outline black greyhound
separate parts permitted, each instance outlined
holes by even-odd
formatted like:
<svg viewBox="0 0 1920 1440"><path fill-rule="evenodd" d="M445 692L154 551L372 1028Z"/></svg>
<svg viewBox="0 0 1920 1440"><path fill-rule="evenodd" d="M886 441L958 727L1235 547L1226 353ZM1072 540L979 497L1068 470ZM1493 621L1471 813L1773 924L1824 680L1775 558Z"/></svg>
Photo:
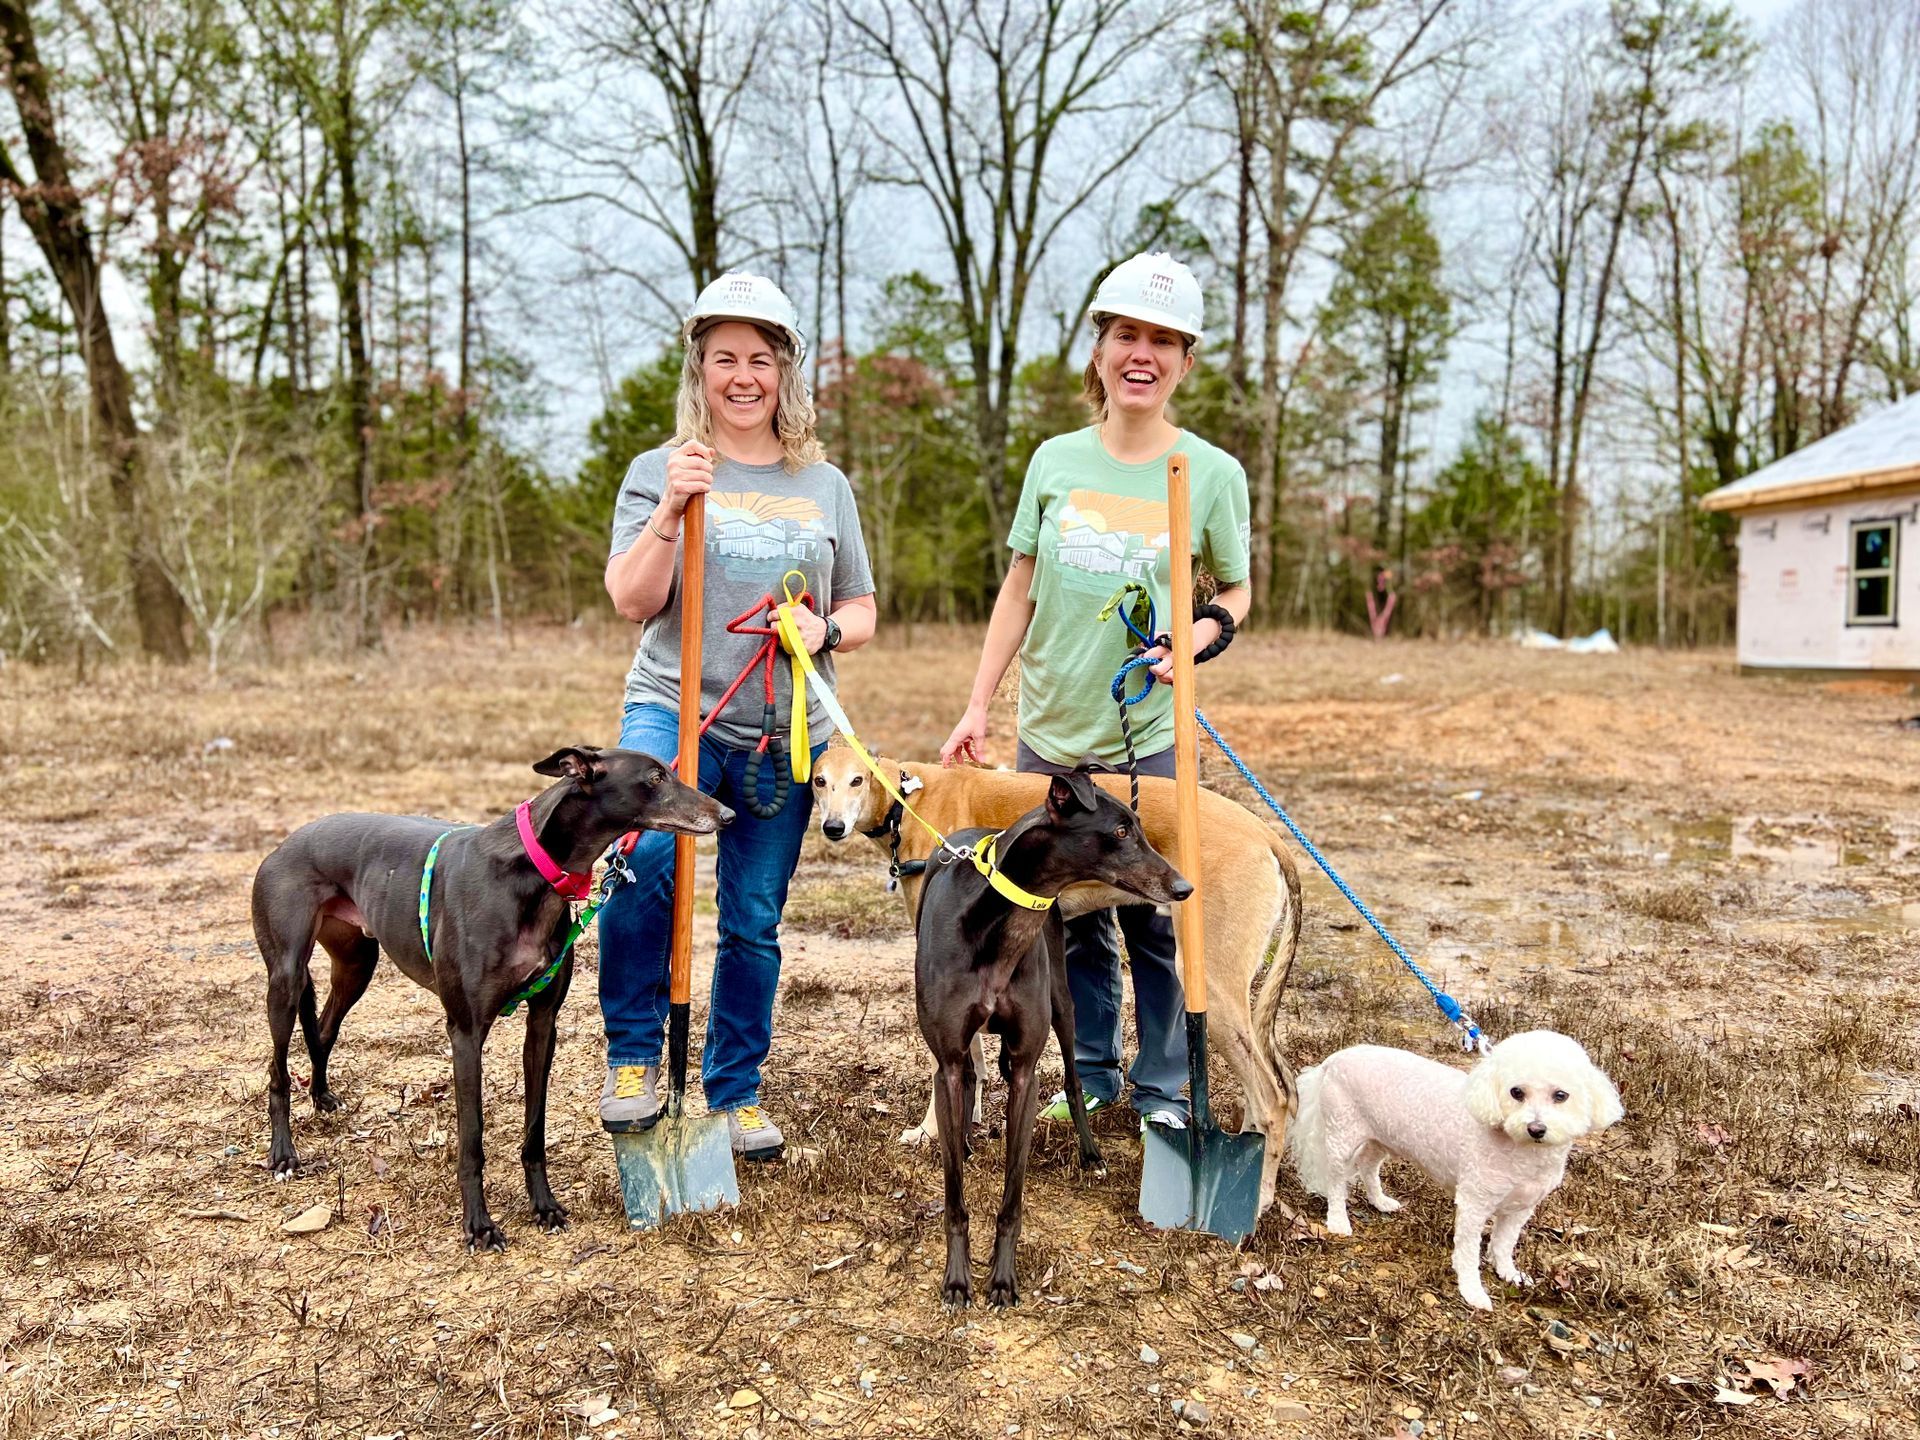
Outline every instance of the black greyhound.
<svg viewBox="0 0 1920 1440"><path fill-rule="evenodd" d="M1005 1190L997 1221L988 1299L997 1308L1018 1303L1014 1261L1037 1098L1035 1071L1051 1027L1064 1056L1066 1087L1084 1168L1103 1162L1089 1129L1074 1056L1072 1008L1064 973L1064 927L1057 904L1040 912L1015 904L995 890L977 865L940 849L930 863L917 918L916 1003L919 1027L936 1061L935 1103L944 1164L947 1257L942 1300L951 1307L971 1303L969 1228L962 1179L966 1140L965 1105L972 1085L970 1041L983 1028L1001 1037L1000 1068L1008 1086ZM1052 778L1045 804L1020 817L998 837L992 863L1006 878L1035 897L1051 898L1075 882L1098 881L1156 903L1182 900L1194 890L1143 838L1137 816L1078 772ZM992 832L971 828L946 837L955 847L977 844Z"/></svg>
<svg viewBox="0 0 1920 1440"><path fill-rule="evenodd" d="M631 828L710 834L734 818L727 807L679 781L668 765L637 751L569 746L532 767L541 774L560 778L526 806L530 848L513 813L483 827L453 829L434 819L358 813L331 815L299 828L261 863L252 890L253 930L268 972L268 1013L273 1045L268 1087L272 1172L281 1178L298 1166L290 1128L288 1046L297 1012L312 1065L311 1096L316 1110L331 1111L341 1104L327 1084L327 1062L345 1015L367 988L382 948L404 974L440 998L452 1044L464 1228L469 1248L503 1249L507 1237L487 1211L482 1181L481 1053L492 1024L506 1003L549 965L565 937L569 900L535 862L582 880L608 845ZM554 1197L545 1172L545 1107L557 1012L571 981L571 953L547 987L528 998L524 1054L525 1120L522 1159L536 1222L548 1230L564 1226L567 1213ZM316 940L332 958L331 983L324 1011L317 1012L308 963ZM439 836L430 896L422 896L422 877Z"/></svg>

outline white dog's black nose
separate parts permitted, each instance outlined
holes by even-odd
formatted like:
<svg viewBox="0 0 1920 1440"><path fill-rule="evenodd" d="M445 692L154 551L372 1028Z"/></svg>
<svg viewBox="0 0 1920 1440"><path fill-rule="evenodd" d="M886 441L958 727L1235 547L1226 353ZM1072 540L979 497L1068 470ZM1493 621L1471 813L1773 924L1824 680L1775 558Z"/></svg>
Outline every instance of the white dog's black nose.
<svg viewBox="0 0 1920 1440"><path fill-rule="evenodd" d="M1548 1132L1548 1127L1542 1122L1536 1121L1527 1125L1527 1133L1536 1140L1544 1139Z"/></svg>

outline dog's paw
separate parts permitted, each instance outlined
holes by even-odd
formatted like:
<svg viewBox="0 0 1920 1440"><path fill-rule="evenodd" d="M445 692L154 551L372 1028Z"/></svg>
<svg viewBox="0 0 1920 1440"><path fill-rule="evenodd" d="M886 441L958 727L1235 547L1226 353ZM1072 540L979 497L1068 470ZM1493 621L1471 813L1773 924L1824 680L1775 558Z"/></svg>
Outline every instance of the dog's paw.
<svg viewBox="0 0 1920 1440"><path fill-rule="evenodd" d="M1330 1214L1324 1224L1329 1234L1346 1237L1351 1237L1353 1233L1351 1222L1348 1216L1344 1214L1337 1216Z"/></svg>
<svg viewBox="0 0 1920 1440"><path fill-rule="evenodd" d="M942 1301L944 1308L950 1311L969 1308L971 1304L970 1283L947 1281L942 1287Z"/></svg>
<svg viewBox="0 0 1920 1440"><path fill-rule="evenodd" d="M1081 1151L1079 1155L1079 1164L1081 1169L1099 1180L1107 1177L1107 1166L1103 1152L1096 1146Z"/></svg>
<svg viewBox="0 0 1920 1440"><path fill-rule="evenodd" d="M341 1108L342 1102L335 1092L327 1089L313 1091L310 1097L316 1113L328 1113L336 1111Z"/></svg>
<svg viewBox="0 0 1920 1440"><path fill-rule="evenodd" d="M536 1224L543 1230L551 1232L568 1229L569 1219L568 1211L556 1201L551 1201L544 1205L535 1205L534 1212Z"/></svg>
<svg viewBox="0 0 1920 1440"><path fill-rule="evenodd" d="M1378 1199L1373 1199L1369 1202L1377 1212L1385 1214L1393 1213L1402 1209L1402 1203L1393 1197L1382 1194Z"/></svg>
<svg viewBox="0 0 1920 1440"><path fill-rule="evenodd" d="M276 1182L291 1179L296 1174L300 1163L296 1153L290 1146L283 1149L276 1146L269 1155L268 1168L272 1177Z"/></svg>
<svg viewBox="0 0 1920 1440"><path fill-rule="evenodd" d="M1530 1276L1514 1267L1505 1267L1495 1266L1496 1274L1505 1282L1521 1287L1530 1287L1534 1282Z"/></svg>
<svg viewBox="0 0 1920 1440"><path fill-rule="evenodd" d="M924 1124L901 1131L898 1142L902 1145L916 1148L923 1147L933 1142L937 1137L936 1133Z"/></svg>
<svg viewBox="0 0 1920 1440"><path fill-rule="evenodd" d="M996 1279L991 1282L987 1297L987 1304L998 1311L1018 1306L1021 1301L1014 1281L1009 1278L1004 1280Z"/></svg>
<svg viewBox="0 0 1920 1440"><path fill-rule="evenodd" d="M1476 1284L1470 1288L1464 1284L1459 1288L1463 1300L1472 1307L1484 1311L1490 1311L1494 1308L1491 1298L1483 1286Z"/></svg>
<svg viewBox="0 0 1920 1440"><path fill-rule="evenodd" d="M483 1214L477 1217L469 1218L466 1223L467 1245L469 1253L504 1251L507 1247L507 1237L505 1231L489 1216Z"/></svg>

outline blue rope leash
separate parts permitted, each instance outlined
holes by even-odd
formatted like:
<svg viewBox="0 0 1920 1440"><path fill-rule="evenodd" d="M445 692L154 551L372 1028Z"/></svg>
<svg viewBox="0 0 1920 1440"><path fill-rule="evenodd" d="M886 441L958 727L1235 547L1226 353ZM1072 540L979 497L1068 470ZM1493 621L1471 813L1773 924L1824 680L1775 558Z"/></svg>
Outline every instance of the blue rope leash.
<svg viewBox="0 0 1920 1440"><path fill-rule="evenodd" d="M1202 713L1196 708L1196 720L1259 796L1288 829L1296 840L1425 989L1449 1022L1461 1030L1464 1048L1485 1052L1489 1045L1479 1028L1452 997L1436 985L1337 872Z"/></svg>
<svg viewBox="0 0 1920 1440"><path fill-rule="evenodd" d="M1332 882L1426 990L1448 1021L1461 1031L1464 1049L1484 1053L1491 1047L1479 1028L1451 996L1439 988L1343 879L1196 706L1195 719L1231 763ZM1129 673L1150 663L1144 655L1134 655L1118 670L1110 688L1111 697L1120 706L1124 729L1127 709L1145 699L1158 680L1148 668L1144 686L1131 697L1124 692ZM1154 645L1151 600L1147 605L1147 634L1143 634L1121 602L1126 594L1125 589L1110 602L1101 619L1117 612L1142 646Z"/></svg>

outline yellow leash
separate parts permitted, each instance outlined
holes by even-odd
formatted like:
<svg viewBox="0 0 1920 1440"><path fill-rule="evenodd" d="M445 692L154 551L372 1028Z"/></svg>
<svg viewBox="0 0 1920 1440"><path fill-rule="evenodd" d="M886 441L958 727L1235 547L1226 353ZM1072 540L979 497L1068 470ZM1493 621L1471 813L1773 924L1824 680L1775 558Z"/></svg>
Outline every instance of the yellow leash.
<svg viewBox="0 0 1920 1440"><path fill-rule="evenodd" d="M938 847L957 857L970 860L995 890L1012 904L1034 911L1044 911L1054 904L1051 898L1036 896L1011 881L998 868L994 856L999 835L990 835L973 846L952 846L941 832L917 814L886 769L880 766L856 734L851 721L828 685L821 681L791 613L798 597L790 582L798 575L804 587L804 576L795 570L782 579L786 602L776 607L776 625L793 666L793 760L795 780L806 782L810 773L810 746L807 741L806 714L806 678L813 677L820 702L856 756L896 804L931 836Z"/></svg>

